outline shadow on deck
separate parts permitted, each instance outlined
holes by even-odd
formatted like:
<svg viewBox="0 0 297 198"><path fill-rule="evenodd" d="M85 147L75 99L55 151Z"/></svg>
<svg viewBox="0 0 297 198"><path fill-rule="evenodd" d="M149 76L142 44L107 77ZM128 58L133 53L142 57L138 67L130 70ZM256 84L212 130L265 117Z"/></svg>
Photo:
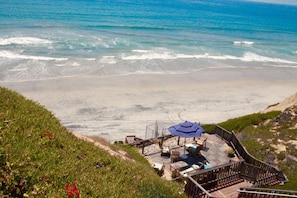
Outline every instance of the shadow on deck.
<svg viewBox="0 0 297 198"><path fill-rule="evenodd" d="M149 140L142 143L142 148L141 152L148 160L159 174L165 179L172 180L180 178L186 180L185 193L190 197L230 197L226 194L231 194L239 197L236 187L238 185L247 189L252 186L257 187L268 185L273 185L287 181L286 176L275 167L256 159L247 152L233 133L226 130L221 127L217 126L213 134L203 134L201 138L207 139L206 143L198 156L186 151L184 145L190 144L194 141L189 138L184 140L179 146L179 137L172 137L163 142L162 138L162 148L158 138L156 142ZM237 157L230 158L226 153L227 149L232 147ZM178 153L178 158L172 158L173 152ZM201 166L205 161L209 162L210 166ZM165 147L170 149L164 154Z"/></svg>
<svg viewBox="0 0 297 198"><path fill-rule="evenodd" d="M209 163L208 168L217 166L225 164L231 161L238 161L237 157L229 158L226 151L229 146L222 140L215 135L204 133L201 138L203 139L207 139L205 146L200 152L200 155L194 155L185 150L184 145L192 143L194 139L188 138L180 142L180 145L178 145L178 137L173 137L163 142L163 148L168 147L170 151L167 155L161 154L162 150L157 143L146 146L143 151L144 155L156 170L160 169L159 172L163 168L164 175L162 177L168 180L172 180L179 176L181 177L184 176L175 174L182 171L188 169L188 172L197 172L202 168L194 168L200 166L206 161ZM181 156L177 159L172 159L171 153L177 151Z"/></svg>

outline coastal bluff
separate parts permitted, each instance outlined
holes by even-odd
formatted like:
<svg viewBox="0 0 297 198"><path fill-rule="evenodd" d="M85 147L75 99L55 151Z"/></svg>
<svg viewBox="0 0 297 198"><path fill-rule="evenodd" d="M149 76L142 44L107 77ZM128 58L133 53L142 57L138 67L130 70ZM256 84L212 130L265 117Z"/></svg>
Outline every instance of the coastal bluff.
<svg viewBox="0 0 297 198"><path fill-rule="evenodd" d="M260 112L263 113L264 113L272 111L283 111L288 108L293 106L297 105L297 91L296 93L288 97L282 101L281 102L270 105L265 109L262 111Z"/></svg>

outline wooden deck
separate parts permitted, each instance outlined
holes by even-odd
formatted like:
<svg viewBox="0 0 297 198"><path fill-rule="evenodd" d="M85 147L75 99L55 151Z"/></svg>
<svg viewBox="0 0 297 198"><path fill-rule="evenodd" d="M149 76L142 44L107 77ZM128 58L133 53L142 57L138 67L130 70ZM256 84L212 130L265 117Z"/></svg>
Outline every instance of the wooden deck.
<svg viewBox="0 0 297 198"><path fill-rule="evenodd" d="M225 142L214 135L206 134L201 135L207 139L206 145L206 149L201 151L201 155L199 158L195 158L185 150L183 145L186 143L191 143L193 140L190 138L188 138L185 143L183 139L177 146L178 138L174 137L165 141L164 142L164 146L169 146L171 151L177 151L181 154L186 154L189 159L183 160L189 164L189 167L194 164L202 163L206 160L214 167L228 163L230 160L235 161L239 159L236 157L232 158L228 157L225 151L228 146ZM157 144L153 144L144 148L144 152L145 158L147 158L150 163L159 163L164 164L164 171L165 175L163 176L165 179L172 180L171 175L172 171L170 169L170 164L172 163L169 157L161 157L161 150Z"/></svg>
<svg viewBox="0 0 297 198"><path fill-rule="evenodd" d="M174 138L170 138L169 141L159 142L159 147L154 144L160 140L150 141L149 144L142 144L142 153L152 164L156 170L161 167L161 172L166 179L170 179L181 178L186 180L186 184L184 189L186 194L190 197L210 197L214 198L237 197L243 193L248 193L241 189L249 189L254 185L259 186L272 185L288 181L283 172L272 166L255 158L248 153L233 133L226 130L218 126L215 129L215 134L204 134L201 138L207 139L207 143L203 146L203 150L200 151L199 155L194 155L190 152L186 152L183 146L179 145ZM234 149L237 157L231 158L227 157L226 150L231 147ZM173 151L178 152L179 159L173 160L176 156L172 159ZM167 152L168 156L164 158L164 146L169 148ZM200 167L201 163L206 161L209 163L210 167L205 165ZM189 138L184 140L183 145L187 145ZM261 192L254 192L253 190L252 194L261 194ZM162 148L162 155L160 148ZM178 164L173 164L175 162Z"/></svg>
<svg viewBox="0 0 297 198"><path fill-rule="evenodd" d="M246 182L243 182L236 184L229 187L224 188L217 191L212 192L211 195L215 197L226 198L237 198L239 194L237 191L238 190L242 187L251 187L252 185L250 183Z"/></svg>
<svg viewBox="0 0 297 198"><path fill-rule="evenodd" d="M203 134L204 138L207 138L206 149L201 152L201 158L191 158L191 155L185 151L182 145L186 143L182 141L180 145L177 145L177 138L172 138L164 142L164 145L169 147L173 150L179 151L182 154L187 154L189 158L186 160L181 161L189 164L190 168L192 164L196 164L205 160L208 160L213 167L220 166L230 162L231 161L240 161L237 157L232 158L228 157L225 151L228 146L223 140L214 135L208 134ZM157 144L153 145L155 144L145 147L144 152L145 157L153 164L164 164L164 174L162 175L163 179L172 180L172 172L173 168L171 160L167 157L161 156L161 150ZM211 194L216 197L236 197L238 194L237 190L241 187L249 187L252 185L246 182L241 182L230 187L224 188L217 191L212 192ZM193 141L188 139L187 141Z"/></svg>

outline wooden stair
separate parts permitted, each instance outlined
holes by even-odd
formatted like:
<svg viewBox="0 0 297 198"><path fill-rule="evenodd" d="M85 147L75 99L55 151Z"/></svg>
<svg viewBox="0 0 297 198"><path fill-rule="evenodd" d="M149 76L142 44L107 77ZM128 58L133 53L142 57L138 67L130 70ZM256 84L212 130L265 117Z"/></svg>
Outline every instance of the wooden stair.
<svg viewBox="0 0 297 198"><path fill-rule="evenodd" d="M212 192L211 191L211 195L214 197L227 198L237 198L239 194L237 191L238 190L243 187L250 187L251 185L250 183L243 181L242 182L223 188L220 189Z"/></svg>

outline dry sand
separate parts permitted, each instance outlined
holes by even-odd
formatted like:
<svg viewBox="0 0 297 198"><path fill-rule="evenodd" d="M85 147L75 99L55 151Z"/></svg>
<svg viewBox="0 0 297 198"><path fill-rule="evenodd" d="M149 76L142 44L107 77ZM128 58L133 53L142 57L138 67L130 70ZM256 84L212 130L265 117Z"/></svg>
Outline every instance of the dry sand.
<svg viewBox="0 0 297 198"><path fill-rule="evenodd" d="M125 136L133 134L145 138L146 125L153 124L156 120L165 127L186 120L199 122L203 124L221 122L227 119L261 111L270 105L274 104L295 93L297 89L297 69L289 68L260 68L240 69L230 68L228 69L216 69L194 72L190 74L168 75L161 75L144 74L121 76L98 77L82 76L35 81L17 82L0 82L0 85L17 91L28 98L38 102L53 112L62 122L65 126L78 133L89 135L98 135L110 141L123 140Z"/></svg>
<svg viewBox="0 0 297 198"><path fill-rule="evenodd" d="M262 111L263 113L271 111L275 111L279 110L280 111L284 111L286 108L291 107L295 105L297 105L297 91L296 93L286 98L282 101L271 105L267 107L267 108Z"/></svg>

